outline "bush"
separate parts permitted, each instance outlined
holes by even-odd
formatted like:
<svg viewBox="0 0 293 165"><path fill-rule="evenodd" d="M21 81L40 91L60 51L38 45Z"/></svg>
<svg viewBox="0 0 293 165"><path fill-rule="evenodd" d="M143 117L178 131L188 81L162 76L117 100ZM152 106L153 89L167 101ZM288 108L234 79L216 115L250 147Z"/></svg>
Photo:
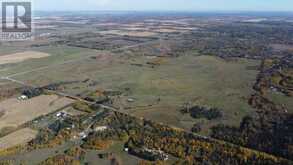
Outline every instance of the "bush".
<svg viewBox="0 0 293 165"><path fill-rule="evenodd" d="M196 107L193 107L189 109L185 109L180 111L183 113L188 113L192 116L191 117L198 119L199 118L205 118L209 120L221 118L223 115L221 111L219 109L215 108L209 108L198 106L194 106Z"/></svg>
<svg viewBox="0 0 293 165"><path fill-rule="evenodd" d="M90 113L94 111L90 108L90 106L83 102L79 101L77 102L75 102L73 106L74 109L85 112Z"/></svg>
<svg viewBox="0 0 293 165"><path fill-rule="evenodd" d="M201 124L194 124L191 130L193 133L199 133L202 129L201 128Z"/></svg>

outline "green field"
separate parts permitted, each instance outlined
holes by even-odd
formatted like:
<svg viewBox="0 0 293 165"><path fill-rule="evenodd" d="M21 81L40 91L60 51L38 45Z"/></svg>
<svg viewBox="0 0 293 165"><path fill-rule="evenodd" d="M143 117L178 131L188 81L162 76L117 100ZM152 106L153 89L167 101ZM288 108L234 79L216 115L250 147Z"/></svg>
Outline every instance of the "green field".
<svg viewBox="0 0 293 165"><path fill-rule="evenodd" d="M125 91L126 88L130 90L121 97L114 99L114 105L123 111L141 117L145 117L160 122L169 124L189 130L195 122L199 122L204 123L204 128L209 128L214 125L221 123L232 125L238 125L243 117L253 111L251 107L247 104L247 100L252 92L252 86L255 81L257 70L248 70L247 67L260 65L258 61L242 59L227 61L216 57L187 55L176 58L163 58L161 64L152 68L147 62L155 60L143 56L135 57L122 56L94 52L98 55L103 55L103 59L92 59L88 58L77 62L57 66L43 70L17 76L14 78L36 85L44 85L57 82L76 81L82 81L89 78L94 85L89 85L89 83L81 83L71 84L64 87L64 91L73 94L79 94L89 92L98 89L116 90ZM179 111L182 105L188 102L197 105L221 108L224 113L223 119L214 121L196 120L187 115L182 115ZM74 56L80 57L81 53L78 49L76 54L70 52L75 50L68 51L61 49L71 56L64 56L62 59ZM126 101L130 98L134 99L133 104ZM92 52L82 52L82 54L91 54L96 55ZM52 54L58 54L57 51L50 50ZM209 129L205 129L202 133L207 134ZM142 67L130 64L142 64Z"/></svg>

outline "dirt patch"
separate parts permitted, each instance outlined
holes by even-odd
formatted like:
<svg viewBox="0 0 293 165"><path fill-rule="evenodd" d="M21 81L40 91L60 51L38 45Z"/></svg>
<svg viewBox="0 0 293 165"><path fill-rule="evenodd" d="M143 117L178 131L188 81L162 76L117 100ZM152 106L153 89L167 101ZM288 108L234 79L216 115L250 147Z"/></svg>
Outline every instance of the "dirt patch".
<svg viewBox="0 0 293 165"><path fill-rule="evenodd" d="M73 100L66 98L60 98L59 96L53 95L43 95L24 101L20 101L16 99L9 99L2 102L0 102L1 111L5 111L4 115L0 118L0 131L2 128L9 127L16 127L34 119L38 117L55 111L63 107L72 103L73 103Z"/></svg>
<svg viewBox="0 0 293 165"><path fill-rule="evenodd" d="M20 145L28 142L35 138L37 134L37 131L28 128L24 128L24 129L19 130L4 137L0 139L0 150L2 150L10 148L14 146Z"/></svg>
<svg viewBox="0 0 293 165"><path fill-rule="evenodd" d="M25 52L24 52L12 54L0 56L0 65L4 64L13 63L17 63L21 62L25 60L31 59L35 59L42 58L50 56L49 54L40 52L31 51L27 51Z"/></svg>

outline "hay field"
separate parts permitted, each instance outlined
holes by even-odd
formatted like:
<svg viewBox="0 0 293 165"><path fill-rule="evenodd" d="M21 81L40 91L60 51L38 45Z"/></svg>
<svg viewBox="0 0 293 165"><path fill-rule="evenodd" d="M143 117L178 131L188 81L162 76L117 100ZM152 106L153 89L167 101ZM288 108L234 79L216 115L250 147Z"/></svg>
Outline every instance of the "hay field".
<svg viewBox="0 0 293 165"><path fill-rule="evenodd" d="M28 128L24 128L24 129L19 130L6 136L2 138L0 138L0 150L2 150L10 148L14 146L20 145L28 142L35 138L37 134L37 131Z"/></svg>
<svg viewBox="0 0 293 165"><path fill-rule="evenodd" d="M11 54L0 56L0 65L5 64L13 63L17 63L30 59L35 59L42 58L50 56L49 54L41 52L31 51L26 51L24 52Z"/></svg>
<svg viewBox="0 0 293 165"><path fill-rule="evenodd" d="M53 95L43 95L24 101L20 101L15 98L9 99L2 102L0 102L0 111L5 113L4 114L0 119L0 130L4 128L11 127L16 127L32 120L38 117L55 111L63 107L72 103L73 103L73 100L66 98L60 98L59 96Z"/></svg>

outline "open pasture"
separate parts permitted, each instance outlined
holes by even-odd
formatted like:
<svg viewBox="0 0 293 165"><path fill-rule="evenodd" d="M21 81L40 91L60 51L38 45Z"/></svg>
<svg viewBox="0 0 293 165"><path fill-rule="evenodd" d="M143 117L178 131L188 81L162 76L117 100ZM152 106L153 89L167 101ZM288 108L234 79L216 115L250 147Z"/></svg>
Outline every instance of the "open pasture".
<svg viewBox="0 0 293 165"><path fill-rule="evenodd" d="M17 127L38 117L53 112L62 108L72 103L74 101L73 100L65 98L60 97L55 95L43 95L41 96L35 97L31 99L23 101L18 100L15 98L8 99L1 102L0 103L0 110L3 114L0 118L0 130L4 128L11 127Z"/></svg>

